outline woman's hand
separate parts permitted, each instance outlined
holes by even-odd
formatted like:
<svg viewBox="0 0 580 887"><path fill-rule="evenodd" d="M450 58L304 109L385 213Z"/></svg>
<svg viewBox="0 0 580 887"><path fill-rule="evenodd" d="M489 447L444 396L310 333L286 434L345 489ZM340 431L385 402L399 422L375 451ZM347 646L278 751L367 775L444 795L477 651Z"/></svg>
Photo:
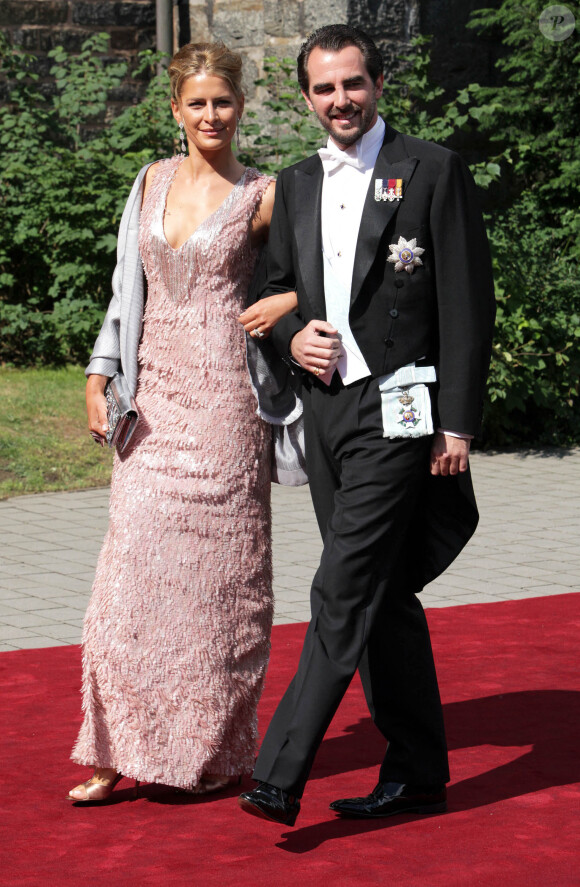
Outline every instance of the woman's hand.
<svg viewBox="0 0 580 887"><path fill-rule="evenodd" d="M296 309L298 304L296 292L292 291L286 293L278 294L261 299L243 312L238 319L246 331L251 337L263 338L268 336L274 327L282 317Z"/></svg>
<svg viewBox="0 0 580 887"><path fill-rule="evenodd" d="M88 418L88 424L90 433L97 442L104 446L106 441L105 435L108 430L107 411L107 404L104 392L108 377L102 375L92 374L87 378L86 393L86 399Z"/></svg>

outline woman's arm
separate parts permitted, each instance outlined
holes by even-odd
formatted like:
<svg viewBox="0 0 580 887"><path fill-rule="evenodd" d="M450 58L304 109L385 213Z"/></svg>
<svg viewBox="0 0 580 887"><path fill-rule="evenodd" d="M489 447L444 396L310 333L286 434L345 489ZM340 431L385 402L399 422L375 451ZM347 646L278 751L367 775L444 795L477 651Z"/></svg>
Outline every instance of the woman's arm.
<svg viewBox="0 0 580 887"><path fill-rule="evenodd" d="M259 205L252 220L251 229L251 241L254 248L262 246L267 243L274 204L275 190L275 182L271 181L263 194Z"/></svg>
<svg viewBox="0 0 580 887"><path fill-rule="evenodd" d="M282 317L297 309L297 295L293 290L260 299L243 312L238 319L247 333L258 338L266 337ZM266 245L268 238L274 204L275 190L275 182L271 182L264 193L258 209L252 222L252 242L254 246ZM263 335L258 337L256 330Z"/></svg>
<svg viewBox="0 0 580 887"><path fill-rule="evenodd" d="M262 335L256 337L260 338L268 336L271 331L281 318L295 310L298 305L296 292L292 291L286 293L278 294L261 299L243 312L238 319L243 326L246 332L255 337L258 330Z"/></svg>

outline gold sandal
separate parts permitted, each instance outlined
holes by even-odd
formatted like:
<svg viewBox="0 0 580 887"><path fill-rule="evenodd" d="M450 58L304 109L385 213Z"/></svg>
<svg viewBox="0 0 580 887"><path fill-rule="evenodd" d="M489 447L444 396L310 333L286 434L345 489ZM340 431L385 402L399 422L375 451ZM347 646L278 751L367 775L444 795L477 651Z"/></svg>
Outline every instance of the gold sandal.
<svg viewBox="0 0 580 887"><path fill-rule="evenodd" d="M108 782L104 782L94 773L90 779L72 789L68 794L67 799L75 803L92 803L105 801L109 798L118 782L123 778L123 773L117 773L112 780ZM85 793L85 797L76 797L71 793L83 789ZM139 781L135 779L135 785L133 797L137 799L138 793Z"/></svg>

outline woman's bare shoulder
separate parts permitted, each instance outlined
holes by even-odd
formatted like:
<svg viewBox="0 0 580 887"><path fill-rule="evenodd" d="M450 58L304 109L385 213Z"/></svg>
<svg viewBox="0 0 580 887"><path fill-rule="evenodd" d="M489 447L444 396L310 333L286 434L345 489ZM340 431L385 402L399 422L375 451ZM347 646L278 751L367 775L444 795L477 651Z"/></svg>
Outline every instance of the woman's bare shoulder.
<svg viewBox="0 0 580 887"><path fill-rule="evenodd" d="M143 200L156 177L165 165L172 162L175 158L166 158L154 162L150 165L145 174L144 181Z"/></svg>

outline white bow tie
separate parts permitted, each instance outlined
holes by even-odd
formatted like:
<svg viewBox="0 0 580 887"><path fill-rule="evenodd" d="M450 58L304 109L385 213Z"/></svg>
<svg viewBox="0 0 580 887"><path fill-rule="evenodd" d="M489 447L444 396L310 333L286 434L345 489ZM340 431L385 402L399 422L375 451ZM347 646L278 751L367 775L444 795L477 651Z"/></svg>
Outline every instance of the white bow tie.
<svg viewBox="0 0 580 887"><path fill-rule="evenodd" d="M354 157L338 149L333 149L326 147L317 150L322 162L324 171L329 175L341 168L344 165L349 165L356 169L363 170L365 166L358 156Z"/></svg>

